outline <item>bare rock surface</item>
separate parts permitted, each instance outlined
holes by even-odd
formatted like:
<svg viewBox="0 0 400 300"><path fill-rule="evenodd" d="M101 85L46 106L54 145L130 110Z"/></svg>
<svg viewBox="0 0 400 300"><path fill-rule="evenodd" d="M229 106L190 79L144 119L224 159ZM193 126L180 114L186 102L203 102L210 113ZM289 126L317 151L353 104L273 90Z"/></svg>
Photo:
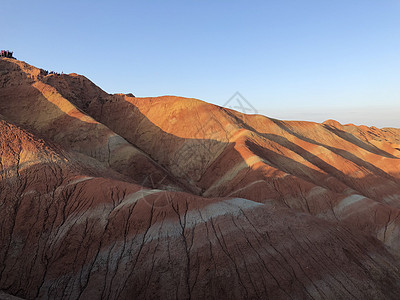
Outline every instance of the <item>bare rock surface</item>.
<svg viewBox="0 0 400 300"><path fill-rule="evenodd" d="M322 123L282 121L258 115L247 115L198 100L169 96L143 99L129 94L107 94L85 77L77 74L50 74L18 60L0 59L0 299L159 299L243 299L400 299L400 219L400 130L340 124L332 119Z"/></svg>

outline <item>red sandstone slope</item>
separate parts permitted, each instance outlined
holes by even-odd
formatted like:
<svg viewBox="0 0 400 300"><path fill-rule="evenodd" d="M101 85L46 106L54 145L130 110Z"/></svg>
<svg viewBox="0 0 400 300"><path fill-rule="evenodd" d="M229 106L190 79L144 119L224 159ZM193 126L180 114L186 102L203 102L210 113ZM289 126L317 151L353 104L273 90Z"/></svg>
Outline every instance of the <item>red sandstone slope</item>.
<svg viewBox="0 0 400 300"><path fill-rule="evenodd" d="M106 94L84 77L77 75L41 75L40 70L18 61L2 59L0 63L0 163L1 170L0 193L0 292L24 298L63 299L202 298L269 298L273 299L312 298L375 298L398 299L400 294L400 274L398 226L399 192L399 130L343 126L332 121L321 124L305 122L284 122L260 116L250 116L195 100L175 97L141 98ZM168 187L169 191L140 187L148 178L155 181L149 185ZM170 189L181 189L187 192L177 192ZM109 138L117 139L116 146Z"/></svg>
<svg viewBox="0 0 400 300"><path fill-rule="evenodd" d="M257 115L253 116L246 115L197 100L175 97L137 98L120 95L114 95L107 98L86 98L81 104L72 99L83 110L144 151L166 168L178 179L185 180L205 197L240 197L263 203L272 201L326 219L343 221L376 237L397 251L400 246L399 234L400 180L400 130L391 128L379 129L372 127L348 125L342 126L338 122L328 121L323 124L308 122L285 122ZM48 83L56 88L62 94L66 93L63 86L74 79L68 76L50 78ZM88 79L81 77L83 83ZM79 87L68 84L75 89Z"/></svg>
<svg viewBox="0 0 400 300"><path fill-rule="evenodd" d="M48 77L57 76L53 74L48 75L42 70L33 67L23 62L10 59L2 59L0 66L0 112L7 119L20 126L52 140L67 149L83 154L82 159L86 160L84 156L95 159L99 164L112 169L138 182L145 182L145 178L151 174L157 182L162 182L162 186L180 190L184 189L180 184L175 182L168 172L160 166L145 153L131 144L102 124L97 122L90 116L84 113L68 100L63 97L51 86L45 83ZM101 92L95 96L100 100L101 95L106 93ZM90 95L90 89L85 87Z"/></svg>

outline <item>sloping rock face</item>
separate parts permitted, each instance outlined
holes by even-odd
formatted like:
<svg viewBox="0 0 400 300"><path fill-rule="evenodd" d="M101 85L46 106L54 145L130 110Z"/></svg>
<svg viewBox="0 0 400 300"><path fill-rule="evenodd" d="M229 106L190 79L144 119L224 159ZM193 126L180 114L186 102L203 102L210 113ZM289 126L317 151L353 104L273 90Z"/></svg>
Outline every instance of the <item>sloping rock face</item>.
<svg viewBox="0 0 400 300"><path fill-rule="evenodd" d="M89 160L93 158L101 165L126 176L126 180L132 179L141 182L150 174L160 182L164 177L163 187L170 187L179 190L183 189L169 174L145 153L105 126L95 120L62 96L56 89L45 83L47 78L58 75L45 75L44 71L28 65L24 62L2 59L0 67L0 74L2 74L0 81L0 113L8 120L43 137L48 138L57 143L65 149L74 151L82 155L82 160ZM100 99L105 93L101 90L95 99ZM90 87L84 86L88 91L88 97L92 95Z"/></svg>
<svg viewBox="0 0 400 300"><path fill-rule="evenodd" d="M197 100L175 97L137 98L121 94L110 96L81 75L50 75L21 61L0 59L0 297L18 297L26 299L188 299L240 299L244 298L277 299L398 299L400 295L399 225L400 193L400 130L340 124L331 120L321 124L306 122L285 122L257 115L246 115Z"/></svg>

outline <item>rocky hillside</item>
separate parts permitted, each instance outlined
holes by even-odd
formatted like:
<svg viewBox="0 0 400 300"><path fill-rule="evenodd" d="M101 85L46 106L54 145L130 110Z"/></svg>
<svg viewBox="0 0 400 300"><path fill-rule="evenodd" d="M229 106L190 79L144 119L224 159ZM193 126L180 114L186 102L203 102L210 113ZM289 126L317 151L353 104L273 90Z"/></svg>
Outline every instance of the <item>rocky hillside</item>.
<svg viewBox="0 0 400 300"><path fill-rule="evenodd" d="M136 98L131 95L107 94L85 77L75 74L49 74L21 61L3 58L0 65L0 294L27 299L134 299L139 298L188 299L240 299L244 298L277 299L400 299L400 219L400 130L340 124L332 120L322 123L282 121L258 115L247 115L198 100L176 97Z"/></svg>

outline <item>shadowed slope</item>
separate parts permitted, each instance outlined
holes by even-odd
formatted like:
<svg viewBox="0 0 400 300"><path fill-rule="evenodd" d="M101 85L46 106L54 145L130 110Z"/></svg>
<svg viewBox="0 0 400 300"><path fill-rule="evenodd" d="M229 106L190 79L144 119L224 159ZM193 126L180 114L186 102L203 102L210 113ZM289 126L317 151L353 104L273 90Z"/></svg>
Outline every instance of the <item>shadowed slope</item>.
<svg viewBox="0 0 400 300"><path fill-rule="evenodd" d="M166 170L162 168L145 153L130 144L124 139L83 112L62 96L52 87L44 83L48 77L59 76L54 74L46 75L43 70L38 69L18 61L2 59L0 63L0 111L6 119L11 121L55 142L61 144L64 148L75 151L95 159L101 164L123 174L137 182L144 183L147 176L151 175L158 182L164 181L162 186L180 190L185 189L171 177ZM98 95L106 94L103 92Z"/></svg>
<svg viewBox="0 0 400 300"><path fill-rule="evenodd" d="M358 228L380 239L396 250L400 245L397 236L399 229L400 186L399 182L400 164L396 129L379 129L349 125L344 126L332 121L321 124L309 122L284 122L257 115L253 116L246 115L197 100L176 97L136 98L123 95L115 95L105 99L87 98L82 109L144 151L178 178L185 180L207 197L235 196L261 202L273 200L281 202L285 205L324 218L334 220L345 220L349 226ZM51 78L51 84L64 93L62 82L77 81L75 77L63 76L60 81L56 78Z"/></svg>

